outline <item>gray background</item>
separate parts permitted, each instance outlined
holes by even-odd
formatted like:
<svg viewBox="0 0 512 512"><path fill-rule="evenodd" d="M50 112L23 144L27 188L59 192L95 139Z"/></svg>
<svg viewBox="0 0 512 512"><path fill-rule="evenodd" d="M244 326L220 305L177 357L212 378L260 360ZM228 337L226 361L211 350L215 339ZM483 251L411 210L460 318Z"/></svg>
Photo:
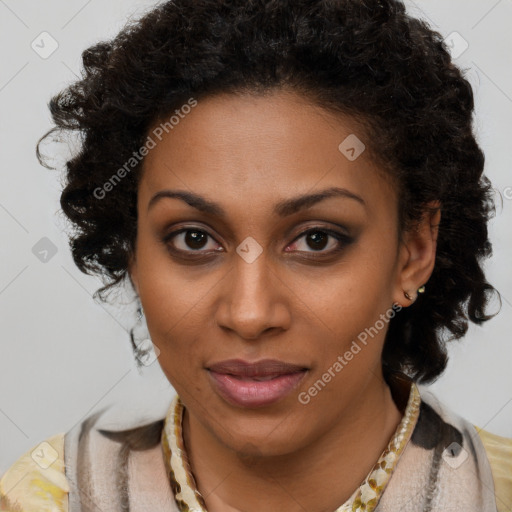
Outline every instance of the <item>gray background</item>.
<svg viewBox="0 0 512 512"><path fill-rule="evenodd" d="M156 362L137 372L127 335L133 309L129 296L120 296L117 307L93 302L92 293L102 285L100 280L80 273L72 261L64 232L67 223L59 212L60 173L40 167L33 152L37 140L51 125L46 102L80 73L80 52L95 42L115 35L129 17L137 17L156 2L139 0L46 0L0 0L0 147L1 151L0 230L0 303L1 347L0 356L0 475L22 454L49 436L66 431L94 411L115 402L127 417L153 417L164 413L174 393ZM477 135L486 155L486 172L497 190L505 195L502 206L497 198L497 216L490 226L495 255L487 264L488 279L500 290L504 299L501 314L482 328L471 327L465 340L451 345L449 369L431 388L444 402L478 426L500 435L512 437L512 344L510 340L512 304L512 183L510 148L512 109L512 68L510 64L512 0L446 0L406 1L410 12L427 20L454 43L454 52L461 53L465 39L469 46L455 61L465 69L474 88L476 100ZM47 59L39 54L51 49L52 40L40 33L47 31L59 46ZM43 256L37 250L49 246L48 238L57 251Z"/></svg>

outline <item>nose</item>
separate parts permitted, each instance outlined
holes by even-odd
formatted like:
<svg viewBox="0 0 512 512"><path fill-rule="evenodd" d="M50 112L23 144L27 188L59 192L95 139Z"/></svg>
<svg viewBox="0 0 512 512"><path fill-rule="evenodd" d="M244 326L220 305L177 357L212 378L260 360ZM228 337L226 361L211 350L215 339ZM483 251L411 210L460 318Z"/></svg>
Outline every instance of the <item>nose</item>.
<svg viewBox="0 0 512 512"><path fill-rule="evenodd" d="M237 255L234 259L232 270L227 275L221 290L222 295L216 313L217 324L222 328L233 331L240 337L246 340L256 340L271 334L275 334L289 329L291 317L289 306L289 298L286 293L288 289L272 265L268 262L263 252L255 261L248 262Z"/></svg>

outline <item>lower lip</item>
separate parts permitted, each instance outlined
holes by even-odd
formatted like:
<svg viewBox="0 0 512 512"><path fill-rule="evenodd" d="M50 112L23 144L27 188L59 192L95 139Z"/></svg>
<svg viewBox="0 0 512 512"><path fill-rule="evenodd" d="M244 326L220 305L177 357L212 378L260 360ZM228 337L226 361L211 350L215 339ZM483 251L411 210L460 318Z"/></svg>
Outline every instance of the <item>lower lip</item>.
<svg viewBox="0 0 512 512"><path fill-rule="evenodd" d="M302 371L283 375L266 381L242 380L230 375L209 371L210 376L216 390L226 401L233 405L243 407L253 408L266 406L276 402L290 393L299 383L305 375L306 371Z"/></svg>

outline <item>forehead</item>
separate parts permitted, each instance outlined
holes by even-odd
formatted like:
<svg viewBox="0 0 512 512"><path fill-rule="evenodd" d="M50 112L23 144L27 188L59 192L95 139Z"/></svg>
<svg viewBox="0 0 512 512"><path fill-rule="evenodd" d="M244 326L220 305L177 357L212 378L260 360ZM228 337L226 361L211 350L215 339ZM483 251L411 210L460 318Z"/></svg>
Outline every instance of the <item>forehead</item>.
<svg viewBox="0 0 512 512"><path fill-rule="evenodd" d="M189 190L218 201L260 204L279 201L285 198L329 187L342 187L362 196L376 208L388 206L396 200L393 188L371 158L365 148L370 142L359 124L353 118L328 112L297 93L283 90L264 95L242 94L225 94L213 96L197 102L196 106L171 114L161 122L155 123L148 133L155 144L145 158L139 196L140 204L147 205L153 195L163 189Z"/></svg>

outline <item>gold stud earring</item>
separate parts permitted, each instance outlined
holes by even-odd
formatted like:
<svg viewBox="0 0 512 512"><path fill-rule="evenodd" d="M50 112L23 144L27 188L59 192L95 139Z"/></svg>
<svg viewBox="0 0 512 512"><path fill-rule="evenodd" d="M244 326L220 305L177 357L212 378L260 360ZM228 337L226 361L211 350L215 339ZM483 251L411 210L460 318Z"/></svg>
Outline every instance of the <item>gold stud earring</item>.
<svg viewBox="0 0 512 512"><path fill-rule="evenodd" d="M425 285L421 286L418 290L419 295L420 294L424 293L426 288L425 289Z"/></svg>

